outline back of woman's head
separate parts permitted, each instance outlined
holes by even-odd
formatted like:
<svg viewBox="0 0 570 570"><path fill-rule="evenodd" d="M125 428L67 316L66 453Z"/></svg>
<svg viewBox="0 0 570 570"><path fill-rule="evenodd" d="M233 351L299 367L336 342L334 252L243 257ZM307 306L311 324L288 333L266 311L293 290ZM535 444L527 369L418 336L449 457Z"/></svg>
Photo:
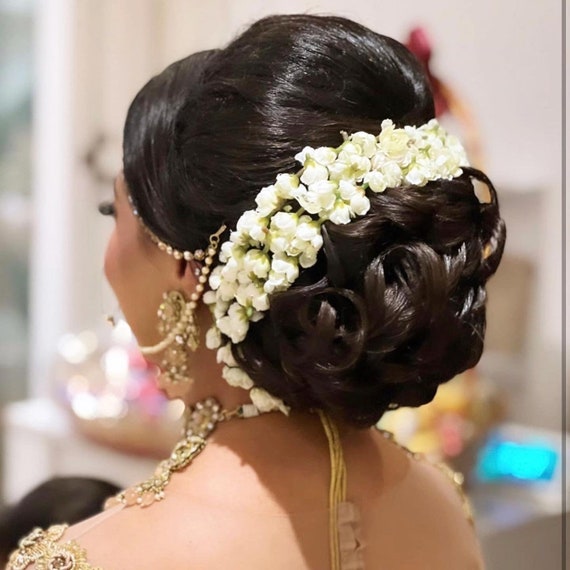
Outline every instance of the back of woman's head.
<svg viewBox="0 0 570 570"><path fill-rule="evenodd" d="M485 325L485 281L494 273L502 255L505 233L494 189L486 176L474 169L464 168L461 177L427 183L424 187L403 186L370 195L371 211L345 225L323 224L324 245L313 268L304 269L289 291L273 295L267 317L251 325L246 338L232 349L239 364L258 385L296 409L321 408L358 426L372 425L390 407L424 404L432 399L439 384L477 363L482 350ZM295 156L305 145L337 147L342 140L341 131L379 133L382 120L391 119L397 126L426 124L434 115L433 99L420 64L404 46L351 21L336 17L276 16L258 21L224 49L198 53L174 64L152 80L138 94L130 108L124 132L124 173L132 198L144 223L164 241L181 250L194 250L207 244L208 236L224 223L231 229L244 211L252 208L259 189L273 183L278 173L296 172ZM488 184L492 200L482 205L474 194L473 178Z"/></svg>

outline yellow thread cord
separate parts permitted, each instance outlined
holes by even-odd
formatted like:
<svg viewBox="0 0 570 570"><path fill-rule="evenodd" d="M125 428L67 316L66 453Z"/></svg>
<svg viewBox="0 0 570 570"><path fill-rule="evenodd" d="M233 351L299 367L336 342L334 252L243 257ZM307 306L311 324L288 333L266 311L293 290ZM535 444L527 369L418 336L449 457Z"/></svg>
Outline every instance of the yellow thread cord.
<svg viewBox="0 0 570 570"><path fill-rule="evenodd" d="M341 570L341 559L338 524L338 505L346 501L347 485L346 465L344 459L340 435L337 427L327 414L319 410L319 415L325 431L328 440L331 465L331 481L329 495L329 529L331 560L331 570Z"/></svg>

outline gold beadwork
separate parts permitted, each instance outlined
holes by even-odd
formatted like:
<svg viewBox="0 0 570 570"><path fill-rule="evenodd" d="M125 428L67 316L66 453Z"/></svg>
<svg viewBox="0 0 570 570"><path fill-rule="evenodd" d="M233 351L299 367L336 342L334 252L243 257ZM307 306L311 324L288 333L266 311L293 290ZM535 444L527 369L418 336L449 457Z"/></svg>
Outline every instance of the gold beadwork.
<svg viewBox="0 0 570 570"><path fill-rule="evenodd" d="M174 473L187 467L204 448L206 444L206 440L220 422L236 418L243 418L252 417L259 414L259 410L255 415L244 410L248 405L241 406L232 411L225 411L214 398L208 398L203 402L199 402L186 410L183 437L176 445L169 458L161 462L155 471L154 475L147 480L126 490L107 500L105 504L105 510L118 505L147 507L165 498L165 490Z"/></svg>
<svg viewBox="0 0 570 570"><path fill-rule="evenodd" d="M184 251L178 250L160 239L153 231L148 228L141 218L130 194L129 193L128 198L133 213L138 220L146 234L147 234L153 243L158 246L159 249L174 257L179 260L184 259L187 261L197 260L195 261L204 261L206 257L206 254L203 249L198 249L193 252L189 251ZM215 247L211 256L215 255L220 235L226 230L226 226L222 225L218 231L210 237L210 245L212 245L212 238L216 238Z"/></svg>
<svg viewBox="0 0 570 570"><path fill-rule="evenodd" d="M158 329L163 339L154 346L139 347L142 354L147 355L155 354L165 351L160 365L162 378L167 382L173 383L190 382L187 373L187 363L189 352L194 352L199 347L199 329L195 313L198 302L204 292L211 266L219 244L219 236L227 229L223 225L216 233L211 235L209 240L210 244L205 259L202 250L198 250L204 262L198 270L198 281L195 291L191 294L189 302L179 291L171 291L163 295L163 301L159 307L158 312L159 323ZM190 254L186 252L182 253L160 242L159 247L179 259L188 259Z"/></svg>
<svg viewBox="0 0 570 570"><path fill-rule="evenodd" d="M59 542L69 525L55 525L44 531L38 528L34 530L19 542L19 548L10 555L7 566L7 570L24 570L33 563L38 570L101 570L90 565L87 561L85 550L75 541L64 543Z"/></svg>

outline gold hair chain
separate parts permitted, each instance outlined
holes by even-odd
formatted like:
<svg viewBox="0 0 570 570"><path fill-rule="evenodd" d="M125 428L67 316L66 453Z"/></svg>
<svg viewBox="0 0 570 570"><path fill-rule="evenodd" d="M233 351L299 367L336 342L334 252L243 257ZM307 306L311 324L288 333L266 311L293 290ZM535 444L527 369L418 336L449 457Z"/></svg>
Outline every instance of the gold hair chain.
<svg viewBox="0 0 570 570"><path fill-rule="evenodd" d="M177 259L190 259L202 261L198 273L198 282L188 301L180 291L171 291L164 293L162 302L159 307L158 312L159 324L157 328L163 340L154 345L138 347L142 355L151 355L164 352L163 358L160 365L161 373L166 382L177 383L190 381L187 375L187 360L190 352L194 352L199 347L199 329L196 314L196 309L205 289L214 259L218 249L220 237L227 227L224 225L209 237L209 245L206 252L196 251L191 257L171 248L162 249ZM143 225L147 233L153 234Z"/></svg>

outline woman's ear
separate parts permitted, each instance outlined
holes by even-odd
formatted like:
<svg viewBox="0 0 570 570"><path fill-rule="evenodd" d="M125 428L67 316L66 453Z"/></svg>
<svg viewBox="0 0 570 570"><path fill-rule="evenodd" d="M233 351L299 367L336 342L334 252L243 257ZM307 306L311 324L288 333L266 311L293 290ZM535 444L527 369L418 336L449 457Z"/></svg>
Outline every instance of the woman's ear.
<svg viewBox="0 0 570 570"><path fill-rule="evenodd" d="M189 298L191 294L195 292L198 282L198 278L200 274L200 265L195 261L177 260L178 266L177 277L179 289L185 292L188 298Z"/></svg>

